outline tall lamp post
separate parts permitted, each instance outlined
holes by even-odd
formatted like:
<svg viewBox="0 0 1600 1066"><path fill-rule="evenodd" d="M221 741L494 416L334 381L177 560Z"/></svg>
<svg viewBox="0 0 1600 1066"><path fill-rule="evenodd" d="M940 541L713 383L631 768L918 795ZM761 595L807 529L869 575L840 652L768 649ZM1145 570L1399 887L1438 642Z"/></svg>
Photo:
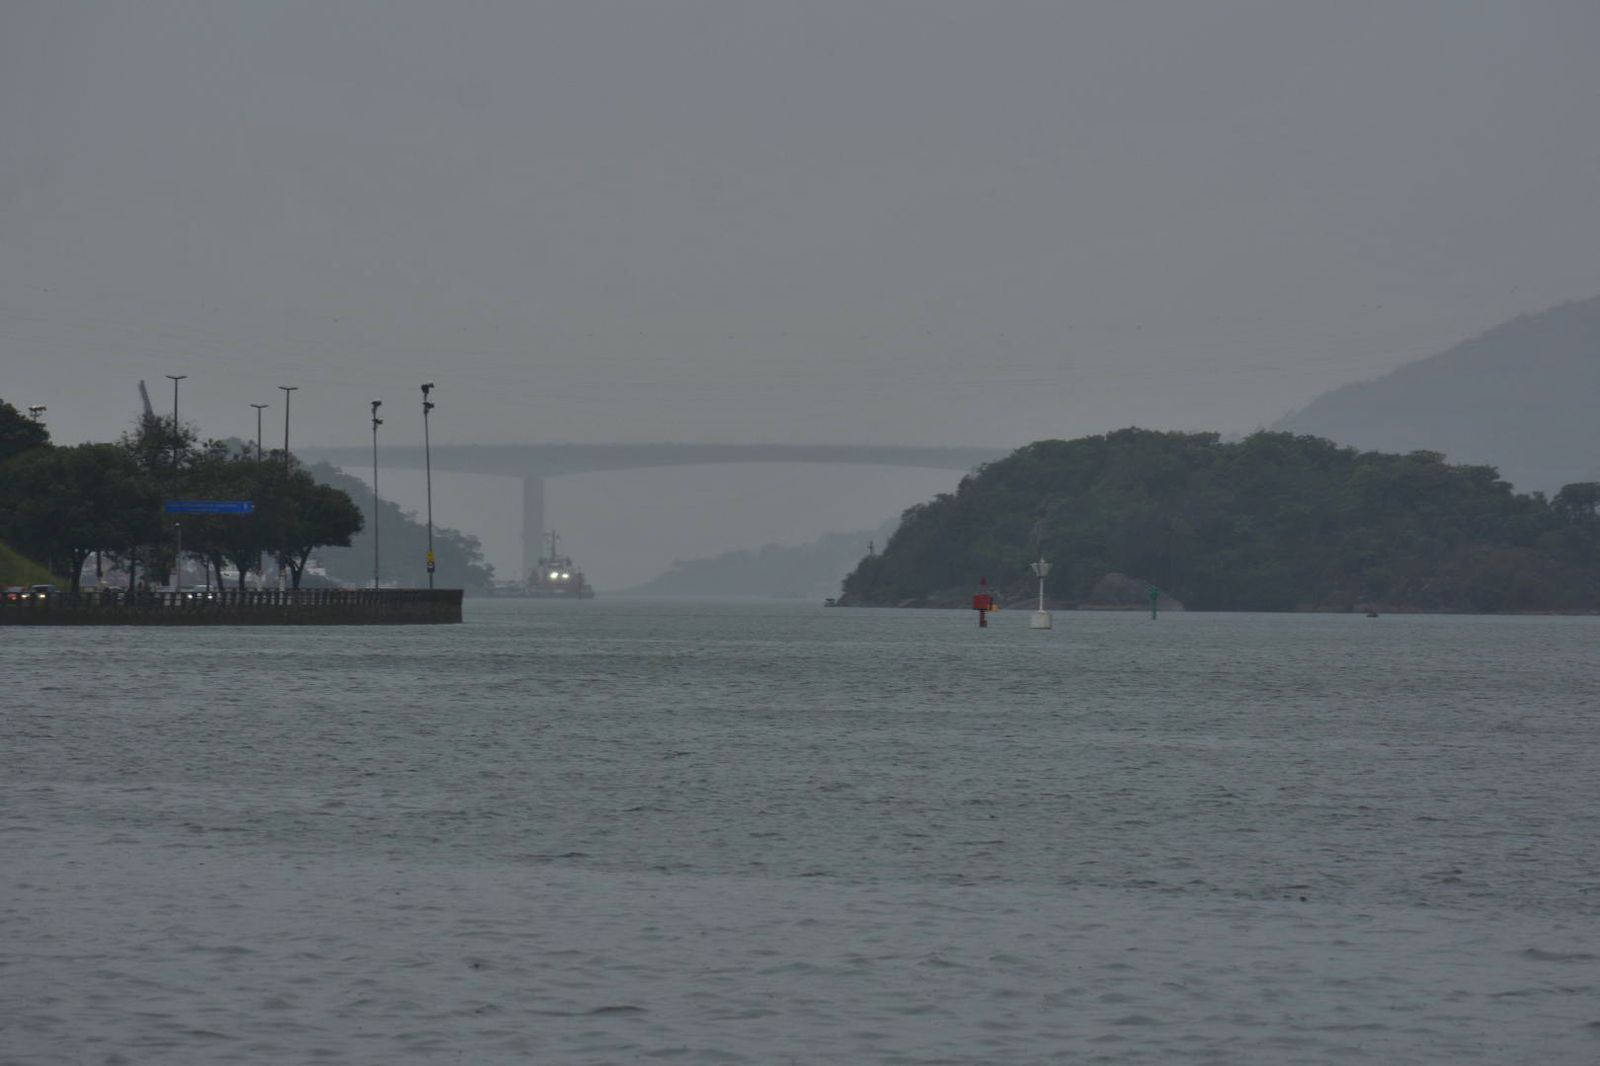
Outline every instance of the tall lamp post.
<svg viewBox="0 0 1600 1066"><path fill-rule="evenodd" d="M253 514L251 518L252 527L255 532L258 545L257 576L257 591L259 591L265 579L264 564L264 549L260 547L260 538L259 533L260 519ZM262 412L271 405L253 403L249 405L257 410L257 464L259 469L262 462ZM244 575L241 573L241 589L243 584Z"/></svg>
<svg viewBox="0 0 1600 1066"><path fill-rule="evenodd" d="M174 391L174 413L173 420L175 430L178 423L178 383L182 380L186 379L187 375L173 375L169 374L165 377L173 381Z"/></svg>
<svg viewBox="0 0 1600 1066"><path fill-rule="evenodd" d="M289 471L289 434L291 393L299 388L295 386L277 386L280 390L285 392L284 442L283 447L283 471L286 478ZM286 558L280 553L278 557L278 585L281 592L283 587Z"/></svg>
<svg viewBox="0 0 1600 1066"><path fill-rule="evenodd" d="M291 394L300 387L286 386L278 386L280 390L285 392L284 446L284 468L286 472L289 468L289 427Z"/></svg>
<svg viewBox="0 0 1600 1066"><path fill-rule="evenodd" d="M173 467L175 475L178 470L181 435L179 427L178 408L179 382L186 379L187 375L175 375L169 374L164 376L173 381L173 442L174 460Z"/></svg>
<svg viewBox="0 0 1600 1066"><path fill-rule="evenodd" d="M429 414L435 405L429 398L431 391L435 386L432 381L421 384L425 439L425 468L427 507L427 544L426 569L429 589L434 589L435 558L433 546L433 531L431 501L431 450L429 434Z"/></svg>
<svg viewBox="0 0 1600 1066"><path fill-rule="evenodd" d="M253 403L249 405L257 410L257 461L259 465L262 460L262 414L263 410L269 407L269 404L263 404Z"/></svg>
<svg viewBox="0 0 1600 1066"><path fill-rule="evenodd" d="M41 416L47 409L46 405L39 404L29 405L27 409L31 418L34 422L39 422Z"/></svg>
<svg viewBox="0 0 1600 1066"><path fill-rule="evenodd" d="M378 427L382 424L382 420L378 415L378 411L382 404L382 400L374 399L371 403L371 415L373 450L373 501L372 526L374 546L374 568L373 587L375 591L379 589L380 571L379 511L380 501L378 486L378 453L377 449Z"/></svg>
<svg viewBox="0 0 1600 1066"><path fill-rule="evenodd" d="M173 477L173 493L177 492L177 482L180 466L181 432L179 427L178 406L179 382L188 376L168 374L164 376L173 381L173 424L172 437L173 459L172 473ZM181 589L181 528L179 522L175 520L174 524L176 543L173 585L175 590Z"/></svg>

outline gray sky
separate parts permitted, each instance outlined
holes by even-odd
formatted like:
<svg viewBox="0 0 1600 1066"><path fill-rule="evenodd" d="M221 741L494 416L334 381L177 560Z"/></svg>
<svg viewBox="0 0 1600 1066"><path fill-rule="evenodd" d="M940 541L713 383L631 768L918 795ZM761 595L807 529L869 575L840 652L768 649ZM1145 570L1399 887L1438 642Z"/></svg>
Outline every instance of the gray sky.
<svg viewBox="0 0 1600 1066"><path fill-rule="evenodd" d="M112 437L129 422L139 377L168 405L167 373L184 373L182 412L210 435L254 435L253 401L279 403L278 384L296 384L293 439L304 444L364 441L368 398L409 405L423 377L439 381L436 441L731 441L1014 444L1130 425L1248 431L1336 386L1437 350L1517 313L1600 292L1600 6L1588 0L1518 2L1182 3L470 3L0 2L0 397L46 404L58 440ZM397 409L385 431L415 435L414 420Z"/></svg>

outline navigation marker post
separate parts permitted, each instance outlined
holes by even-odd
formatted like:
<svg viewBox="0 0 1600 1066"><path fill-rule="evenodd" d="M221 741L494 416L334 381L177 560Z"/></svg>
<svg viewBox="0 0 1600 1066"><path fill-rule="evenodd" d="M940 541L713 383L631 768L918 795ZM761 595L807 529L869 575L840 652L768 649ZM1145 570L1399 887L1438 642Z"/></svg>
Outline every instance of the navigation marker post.
<svg viewBox="0 0 1600 1066"><path fill-rule="evenodd" d="M1158 602L1160 591L1156 586L1152 585L1148 589L1148 595L1150 602L1151 620L1157 620L1157 614Z"/></svg>
<svg viewBox="0 0 1600 1066"><path fill-rule="evenodd" d="M988 624L987 619L987 613L995 609L994 596L988 589L987 577L980 577L978 592L974 594L972 604L978 615L978 622L979 628L986 628Z"/></svg>
<svg viewBox="0 0 1600 1066"><path fill-rule="evenodd" d="M1042 554L1036 562L1030 564L1030 568L1038 579L1038 608L1030 620L1030 629L1047 630L1052 628L1052 618L1050 613L1044 609L1044 581L1051 569L1051 564L1043 559Z"/></svg>
<svg viewBox="0 0 1600 1066"><path fill-rule="evenodd" d="M383 424L383 419L379 417L378 412L383 400L375 399L370 402L371 412L373 463L373 501L372 528L374 545L373 550L374 556L373 589L377 590L380 586L379 525L379 514L380 500L378 486L378 427Z"/></svg>
<svg viewBox="0 0 1600 1066"><path fill-rule="evenodd" d="M430 399L431 390L436 387L433 381L429 381L421 385L425 440L425 461L427 504L427 540L426 569L429 589L433 589L436 563L433 547L433 525L431 491L431 463L429 431L429 414L435 405Z"/></svg>

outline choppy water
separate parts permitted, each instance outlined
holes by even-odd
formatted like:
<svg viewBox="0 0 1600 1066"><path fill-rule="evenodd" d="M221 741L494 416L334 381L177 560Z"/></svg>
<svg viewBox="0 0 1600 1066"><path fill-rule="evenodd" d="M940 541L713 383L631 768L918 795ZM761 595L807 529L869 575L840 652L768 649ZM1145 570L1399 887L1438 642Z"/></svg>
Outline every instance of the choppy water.
<svg viewBox="0 0 1600 1066"><path fill-rule="evenodd" d="M1600 1062L1600 620L1545 618L1058 615L1054 632L1029 632L1025 612L1002 613L981 633L966 613L826 610L808 605L471 604L463 627L388 629L6 630L0 733L0 1063L436 1062L1400 1062Z"/></svg>

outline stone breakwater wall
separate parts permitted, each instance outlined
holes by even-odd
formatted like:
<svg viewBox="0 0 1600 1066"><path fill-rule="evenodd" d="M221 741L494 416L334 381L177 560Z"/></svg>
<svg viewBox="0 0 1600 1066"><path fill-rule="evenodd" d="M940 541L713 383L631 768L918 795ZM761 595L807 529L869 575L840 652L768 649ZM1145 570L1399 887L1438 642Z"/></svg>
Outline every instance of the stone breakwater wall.
<svg viewBox="0 0 1600 1066"><path fill-rule="evenodd" d="M110 590L72 594L61 593L20 601L0 602L0 625L335 625L446 624L462 622L462 589L381 589L363 590L204 591L127 593Z"/></svg>

